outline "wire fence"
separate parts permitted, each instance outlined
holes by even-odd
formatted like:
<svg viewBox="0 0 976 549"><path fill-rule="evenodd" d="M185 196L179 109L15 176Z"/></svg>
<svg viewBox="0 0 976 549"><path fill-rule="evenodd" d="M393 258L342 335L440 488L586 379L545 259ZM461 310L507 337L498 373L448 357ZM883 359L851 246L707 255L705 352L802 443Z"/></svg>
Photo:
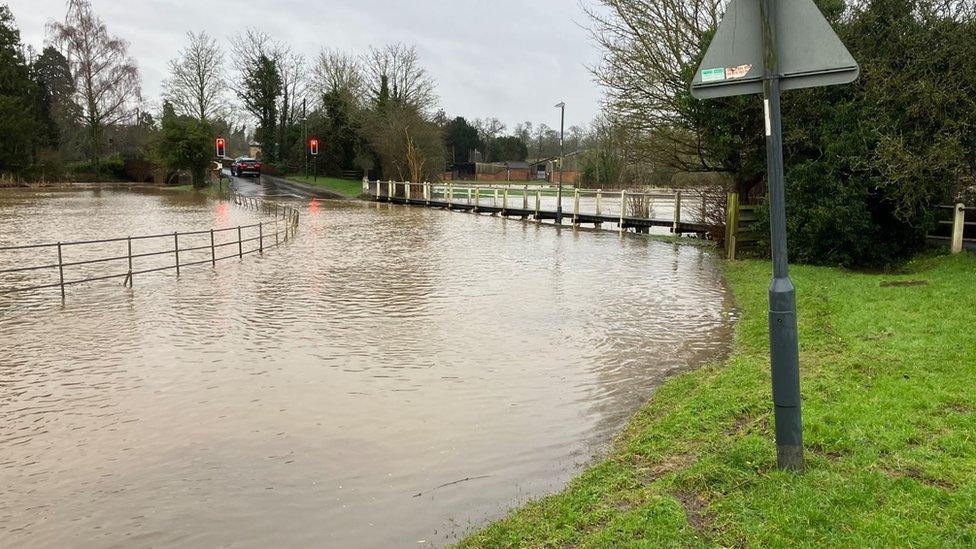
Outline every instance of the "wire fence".
<svg viewBox="0 0 976 549"><path fill-rule="evenodd" d="M0 254L30 254L32 259L39 254L49 254L50 259L43 263L0 269L0 295L59 288L63 300L66 296L66 287L87 283L115 279L123 279L123 284L132 287L135 276L174 269L178 277L183 268L207 264L216 267L217 262L263 252L268 247L281 245L294 237L299 223L299 211L289 206L232 193L221 196L240 206L272 216L274 220L225 228L77 241L7 246L0 247ZM124 270L107 274L103 271L105 264L123 264ZM67 258L68 252L73 256L81 259ZM3 261L8 265L15 261Z"/></svg>

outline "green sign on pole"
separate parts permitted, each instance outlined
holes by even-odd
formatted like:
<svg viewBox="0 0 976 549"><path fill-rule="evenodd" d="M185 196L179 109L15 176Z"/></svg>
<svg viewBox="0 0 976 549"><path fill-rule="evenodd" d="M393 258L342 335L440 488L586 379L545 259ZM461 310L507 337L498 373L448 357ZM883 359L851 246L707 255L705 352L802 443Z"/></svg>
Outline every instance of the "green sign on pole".
<svg viewBox="0 0 976 549"><path fill-rule="evenodd" d="M859 67L812 0L732 0L691 84L691 92L694 97L704 99L762 93L764 99L773 279L769 289L769 326L772 384L778 464L781 469L800 471L804 468L795 287L789 277L780 101L780 91L847 83L857 78Z"/></svg>

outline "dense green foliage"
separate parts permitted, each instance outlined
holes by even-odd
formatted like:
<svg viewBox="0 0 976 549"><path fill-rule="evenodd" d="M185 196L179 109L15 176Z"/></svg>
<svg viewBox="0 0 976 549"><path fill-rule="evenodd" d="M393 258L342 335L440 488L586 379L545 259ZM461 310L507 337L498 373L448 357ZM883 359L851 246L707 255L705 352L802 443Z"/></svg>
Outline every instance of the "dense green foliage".
<svg viewBox="0 0 976 549"><path fill-rule="evenodd" d="M444 140L446 152L448 157L452 163L461 163L468 162L473 151L481 149L482 145L476 128L467 122L466 118L458 116L444 125Z"/></svg>
<svg viewBox="0 0 976 549"><path fill-rule="evenodd" d="M917 0L876 0L837 26L842 37L862 66L862 76L854 85L795 93L788 98L785 136L790 234L796 259L806 262L859 266L879 266L906 259L924 246L926 233L933 227L932 205L951 202L958 191L962 175L974 173L976 147L976 20L957 21L936 12L930 3Z"/></svg>
<svg viewBox="0 0 976 549"><path fill-rule="evenodd" d="M242 75L243 85L238 95L247 111L258 120L258 126L255 132L256 141L266 145L263 153L268 161L275 161L279 159L279 147L273 145L278 143L278 99L282 92L282 79L276 63L264 54L257 57L256 64L247 66L247 73Z"/></svg>
<svg viewBox="0 0 976 549"><path fill-rule="evenodd" d="M163 165L172 170L188 170L191 174L194 188L203 188L206 184L206 172L213 158L213 133L209 124L194 117L176 115L170 103L164 103L161 133L157 150L158 157Z"/></svg>
<svg viewBox="0 0 976 549"><path fill-rule="evenodd" d="M976 174L976 62L976 19L962 14L951 14L925 0L877 0L847 5L835 0L825 0L820 3L846 45L861 65L862 76L852 85L787 92L782 100L788 204L789 232L794 258L802 262L851 266L881 266L906 260L922 248L933 222L932 205L950 202L959 191L964 177ZM764 179L765 160L760 103L752 97L700 102L694 108L710 151L731 171L740 189L747 192Z"/></svg>
<svg viewBox="0 0 976 549"><path fill-rule="evenodd" d="M682 375L666 383L636 415L608 458L592 466L563 492L531 503L462 543L465 547L912 547L970 547L976 544L976 415L976 397L970 387L976 372L976 332L972 328L972 311L976 311L976 256L968 254L917 261L899 275L867 275L820 267L796 267L807 473L798 475L777 472L771 413L766 305L769 263L739 261L728 266L728 277L743 315L737 326L733 353L727 362Z"/></svg>
<svg viewBox="0 0 976 549"><path fill-rule="evenodd" d="M491 146L491 161L501 162L508 161L522 161L526 160L528 153L526 144L517 136L501 136L493 140Z"/></svg>
<svg viewBox="0 0 976 549"><path fill-rule="evenodd" d="M40 148L51 145L58 138L50 116L50 94L43 82L36 79L26 61L19 31L15 27L12 13L6 5L0 5L0 137L0 172L21 176L32 166Z"/></svg>

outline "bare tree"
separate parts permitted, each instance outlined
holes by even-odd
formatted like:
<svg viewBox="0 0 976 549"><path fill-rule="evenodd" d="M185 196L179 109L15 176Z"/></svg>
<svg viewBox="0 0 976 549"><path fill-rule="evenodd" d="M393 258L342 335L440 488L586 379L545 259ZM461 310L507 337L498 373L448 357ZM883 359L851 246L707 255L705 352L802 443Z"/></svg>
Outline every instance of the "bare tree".
<svg viewBox="0 0 976 549"><path fill-rule="evenodd" d="M247 102L244 98L252 94L248 87L248 75L253 75L263 64L265 59L271 60L280 76L280 69L277 62L278 53L283 46L272 38L270 34L249 27L230 39L231 45L233 73L237 77L228 79L229 86L241 100L245 102L244 110L249 112L257 118L262 118L247 106ZM276 97L281 95L279 91Z"/></svg>
<svg viewBox="0 0 976 549"><path fill-rule="evenodd" d="M720 19L723 0L600 0L606 10L588 9L589 15L594 23L592 34L604 52L602 64L594 70L595 76L607 91L607 106L631 138L629 150L636 154L639 160L659 162L681 170L696 171L721 169L701 146L700 134L688 111L686 99L689 77L695 69L694 65L708 34L716 27Z"/></svg>
<svg viewBox="0 0 976 549"><path fill-rule="evenodd" d="M494 161L493 155L492 155L494 140L502 134L506 130L506 125L497 118L491 117L492 118L476 119L473 124L478 131L479 137L485 148L485 161Z"/></svg>
<svg viewBox="0 0 976 549"><path fill-rule="evenodd" d="M371 47L368 53L363 56L362 63L369 93L375 99L381 98L384 79L389 90L389 98L394 102L415 108L424 113L432 111L437 102L433 79L420 64L419 57L415 47L396 43L381 49Z"/></svg>
<svg viewBox="0 0 976 549"><path fill-rule="evenodd" d="M316 63L311 72L311 85L320 97L330 93L337 93L352 105L360 104L363 98L365 85L359 57L336 50L321 50Z"/></svg>
<svg viewBox="0 0 976 549"><path fill-rule="evenodd" d="M177 113L197 118L202 121L213 120L226 114L227 101L224 92L226 86L223 68L223 54L216 41L204 32L197 34L188 31L187 36L188 45L177 58L170 61L171 77L164 82L164 96L173 106Z"/></svg>
<svg viewBox="0 0 976 549"><path fill-rule="evenodd" d="M281 118L280 123L281 131L298 121L301 114L301 99L307 95L308 89L308 73L306 61L303 55L292 52L289 46L281 46L273 58L277 65L282 81L282 95L279 110Z"/></svg>
<svg viewBox="0 0 976 549"><path fill-rule="evenodd" d="M270 59L274 64L281 82L280 93L278 97L277 144L272 152L273 158L281 158L279 148L283 143L287 128L298 121L301 111L301 98L305 97L308 87L308 73L304 56L293 52L287 44L273 39L268 33L250 27L231 39L236 74L248 74L261 63L262 59ZM246 82L233 83L239 97L245 92Z"/></svg>
<svg viewBox="0 0 976 549"><path fill-rule="evenodd" d="M132 117L132 109L141 99L140 78L134 59L129 55L127 42L109 34L103 21L94 14L88 0L71 0L64 22L51 22L48 27L52 42L57 45L68 60L76 87L75 97L83 113L83 117L88 128L92 157L98 173L101 153L101 136L104 128Z"/></svg>
<svg viewBox="0 0 976 549"><path fill-rule="evenodd" d="M473 124L478 131L481 139L486 142L494 139L501 135L506 130L506 125L497 118L495 117L490 117L492 118L476 119Z"/></svg>

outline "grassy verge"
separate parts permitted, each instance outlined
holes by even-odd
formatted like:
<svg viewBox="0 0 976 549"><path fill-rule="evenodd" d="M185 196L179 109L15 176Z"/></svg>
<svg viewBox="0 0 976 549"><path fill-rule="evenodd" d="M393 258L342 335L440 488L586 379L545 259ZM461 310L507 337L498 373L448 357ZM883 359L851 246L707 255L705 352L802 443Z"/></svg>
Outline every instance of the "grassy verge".
<svg viewBox="0 0 976 549"><path fill-rule="evenodd" d="M192 184L185 185L170 185L159 187L161 188L170 190L187 191L195 192L207 196L216 196L216 191L213 185L208 184L207 186L198 189L194 188Z"/></svg>
<svg viewBox="0 0 976 549"><path fill-rule="evenodd" d="M298 181L309 184L322 187L328 190L347 197L354 198L362 194L362 180L350 180L320 176L316 178L310 176L306 177L301 175L290 175L287 179Z"/></svg>
<svg viewBox="0 0 976 549"><path fill-rule="evenodd" d="M799 267L793 270L798 289L807 473L797 476L776 471L770 403L765 306L770 267L762 261L729 264L727 276L742 311L733 354L727 362L683 375L665 384L636 415L608 458L590 468L564 491L528 505L462 542L466 547L663 546L976 546L976 286L976 255L919 259L898 275L857 274L829 268Z"/></svg>

